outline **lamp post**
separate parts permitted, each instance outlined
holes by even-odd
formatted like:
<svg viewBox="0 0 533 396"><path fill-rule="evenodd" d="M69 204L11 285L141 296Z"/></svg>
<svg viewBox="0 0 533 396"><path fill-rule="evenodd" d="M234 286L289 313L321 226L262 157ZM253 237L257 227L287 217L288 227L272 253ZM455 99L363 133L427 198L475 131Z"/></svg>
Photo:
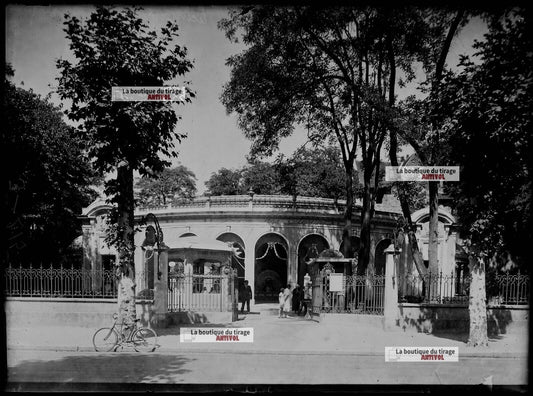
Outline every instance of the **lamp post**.
<svg viewBox="0 0 533 396"><path fill-rule="evenodd" d="M156 234L150 235L148 227L145 236L145 240L141 247L144 251L145 250L153 249L153 246L156 245L158 254L157 255L157 279L160 280L161 278L160 262L159 258L160 256L161 246L164 245L163 240L163 234L157 218L153 213L149 213L143 217L141 223L147 223L150 218L153 222L155 227L152 227Z"/></svg>

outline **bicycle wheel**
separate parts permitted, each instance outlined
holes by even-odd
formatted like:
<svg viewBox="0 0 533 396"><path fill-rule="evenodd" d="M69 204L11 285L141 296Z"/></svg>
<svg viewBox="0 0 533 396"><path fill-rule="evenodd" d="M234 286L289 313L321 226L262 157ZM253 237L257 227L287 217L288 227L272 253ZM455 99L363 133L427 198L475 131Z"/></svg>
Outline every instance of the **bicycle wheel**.
<svg viewBox="0 0 533 396"><path fill-rule="evenodd" d="M134 348L137 352L150 352L154 351L156 347L157 337L156 333L152 329L146 328L141 328L137 330L132 336L132 340Z"/></svg>
<svg viewBox="0 0 533 396"><path fill-rule="evenodd" d="M118 335L113 328L101 328L94 333L93 340L93 344L96 352L107 352L112 350L117 345L118 341Z"/></svg>

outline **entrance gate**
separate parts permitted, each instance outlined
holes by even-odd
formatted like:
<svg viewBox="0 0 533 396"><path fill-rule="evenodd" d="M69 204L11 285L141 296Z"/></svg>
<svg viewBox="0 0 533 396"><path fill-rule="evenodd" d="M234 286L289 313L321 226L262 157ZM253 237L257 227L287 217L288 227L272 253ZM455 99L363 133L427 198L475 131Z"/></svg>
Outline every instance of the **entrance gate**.
<svg viewBox="0 0 533 396"><path fill-rule="evenodd" d="M380 315L384 315L384 299L385 279L385 275L354 275L336 274L330 270L333 268L326 265L319 273L312 285L313 289L313 313L317 314L324 313L352 313L357 314ZM337 287L336 282L341 281L341 288Z"/></svg>
<svg viewBox="0 0 533 396"><path fill-rule="evenodd" d="M181 312L192 311L215 312L230 312L236 307L236 282L237 278L236 271L227 268L227 273L212 275L201 275L181 272L176 274L169 274L168 281L168 312Z"/></svg>

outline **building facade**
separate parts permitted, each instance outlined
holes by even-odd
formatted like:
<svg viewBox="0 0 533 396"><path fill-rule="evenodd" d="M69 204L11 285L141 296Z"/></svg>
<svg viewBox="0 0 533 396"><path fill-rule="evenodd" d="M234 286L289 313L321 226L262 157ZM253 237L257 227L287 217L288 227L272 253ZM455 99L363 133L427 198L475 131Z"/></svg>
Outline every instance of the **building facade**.
<svg viewBox="0 0 533 396"><path fill-rule="evenodd" d="M134 214L137 222L151 213L157 218L168 253L169 270L177 268L183 259L178 248L181 238L195 236L205 241L221 241L233 247L235 252L233 267L237 269L239 281L248 280L253 292L252 302L275 301L280 288L288 284L302 284L307 270L307 262L326 249L342 251L342 239L344 202L318 198L281 196L250 195L238 196L200 197L180 204L161 207L138 208ZM117 259L116 251L105 244L105 219L110 207L103 201L96 201L84 210L82 218L84 259L83 266L97 270L111 268ZM371 233L371 252L368 271L377 274L384 274L385 258L384 250L393 242L394 229L401 214L399 203L387 195L382 204L376 204ZM442 208L439 212L439 267L444 271L453 271L455 267L455 251L456 235L454 229L455 219ZM160 271L144 248L146 224L135 234L135 264L138 290L153 288L155 275ZM427 210L422 210L413 214L413 221L417 223L422 252L427 260ZM192 270L197 274L208 274L220 265L209 258L197 257ZM359 247L360 223L360 208L356 204L351 235L354 251ZM407 245L400 259L400 270L405 273L416 271Z"/></svg>

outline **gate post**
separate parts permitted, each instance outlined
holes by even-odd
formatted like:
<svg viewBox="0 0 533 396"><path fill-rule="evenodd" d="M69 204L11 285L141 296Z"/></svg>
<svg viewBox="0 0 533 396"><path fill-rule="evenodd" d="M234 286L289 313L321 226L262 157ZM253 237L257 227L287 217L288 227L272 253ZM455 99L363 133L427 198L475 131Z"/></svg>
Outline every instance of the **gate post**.
<svg viewBox="0 0 533 396"><path fill-rule="evenodd" d="M156 260L154 260L154 273L155 275L154 288L153 323L159 327L167 327L168 299L168 248L166 245L162 244L157 252L158 256Z"/></svg>
<svg viewBox="0 0 533 396"><path fill-rule="evenodd" d="M396 258L401 253L401 249L397 250L392 243L384 252L386 255L385 276L384 305L384 330L392 330L397 326L398 314L398 269L396 265Z"/></svg>

